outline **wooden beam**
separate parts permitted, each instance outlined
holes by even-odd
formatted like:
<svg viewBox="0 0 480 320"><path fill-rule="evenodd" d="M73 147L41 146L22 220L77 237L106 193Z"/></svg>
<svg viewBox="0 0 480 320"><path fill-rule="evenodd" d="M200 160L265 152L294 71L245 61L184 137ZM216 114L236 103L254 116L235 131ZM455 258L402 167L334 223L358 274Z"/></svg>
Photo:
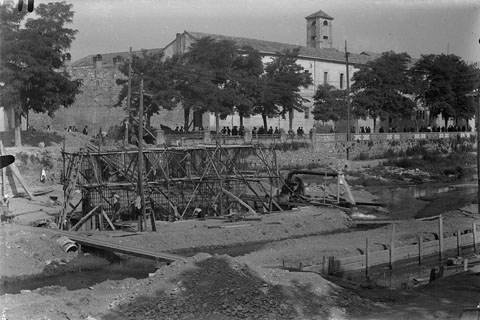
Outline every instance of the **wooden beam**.
<svg viewBox="0 0 480 320"><path fill-rule="evenodd" d="M390 240L390 269L392 270L394 269L395 255L395 225L394 223L390 226L392 226L392 228Z"/></svg>
<svg viewBox="0 0 480 320"><path fill-rule="evenodd" d="M239 203L245 207L251 214L255 215L257 214L255 210L252 208L246 203L238 197L233 194L227 190L226 191L223 187L222 190L222 191L229 196L233 198Z"/></svg>
<svg viewBox="0 0 480 320"><path fill-rule="evenodd" d="M101 213L106 220L109 225L112 229L113 230L115 231L116 230L113 224L104 210L102 208Z"/></svg>
<svg viewBox="0 0 480 320"><path fill-rule="evenodd" d="M100 206L97 206L93 209L83 217L82 217L78 223L71 228L71 231L75 231L87 221L95 212L99 207Z"/></svg>
<svg viewBox="0 0 480 320"><path fill-rule="evenodd" d="M419 253L418 262L420 267L422 266L423 250L423 238L424 237L420 236L418 238L418 255Z"/></svg>
<svg viewBox="0 0 480 320"><path fill-rule="evenodd" d="M476 223L473 223L472 228L473 236L473 240L474 254L477 254L478 250L477 249L477 240L476 242L477 236L477 232Z"/></svg>
<svg viewBox="0 0 480 320"><path fill-rule="evenodd" d="M439 252L440 266L443 262L443 253L444 249L443 228L443 219L442 215L439 215Z"/></svg>

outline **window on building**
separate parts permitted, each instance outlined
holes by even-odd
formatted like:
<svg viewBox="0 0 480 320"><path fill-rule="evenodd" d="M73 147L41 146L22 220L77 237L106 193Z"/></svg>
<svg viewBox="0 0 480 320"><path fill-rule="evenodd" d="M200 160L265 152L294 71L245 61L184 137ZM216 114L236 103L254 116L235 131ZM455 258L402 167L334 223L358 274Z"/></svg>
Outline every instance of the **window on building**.
<svg viewBox="0 0 480 320"><path fill-rule="evenodd" d="M340 89L343 89L344 85L344 75L342 72L340 75L340 81L339 85Z"/></svg>
<svg viewBox="0 0 480 320"><path fill-rule="evenodd" d="M324 41L325 40L328 40L328 36L323 36Z"/></svg>
<svg viewBox="0 0 480 320"><path fill-rule="evenodd" d="M328 72L324 72L324 84L328 84Z"/></svg>
<svg viewBox="0 0 480 320"><path fill-rule="evenodd" d="M310 108L306 107L304 111L304 117L305 119L309 119L310 115Z"/></svg>
<svg viewBox="0 0 480 320"><path fill-rule="evenodd" d="M328 22L326 19L323 23L324 26L328 26Z"/></svg>
<svg viewBox="0 0 480 320"><path fill-rule="evenodd" d="M314 36L311 36L311 40L315 40L316 38L315 34Z"/></svg>
<svg viewBox="0 0 480 320"><path fill-rule="evenodd" d="M316 25L316 21L312 21L311 25L314 26Z"/></svg>

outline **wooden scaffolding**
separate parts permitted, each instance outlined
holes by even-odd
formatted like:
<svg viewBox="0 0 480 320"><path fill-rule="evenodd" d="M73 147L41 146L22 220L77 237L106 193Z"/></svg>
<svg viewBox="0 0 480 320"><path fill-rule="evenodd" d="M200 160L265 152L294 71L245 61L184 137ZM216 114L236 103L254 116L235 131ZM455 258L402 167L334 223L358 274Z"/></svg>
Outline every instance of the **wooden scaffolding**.
<svg viewBox="0 0 480 320"><path fill-rule="evenodd" d="M114 213L114 203L112 195L116 195L123 209L128 211L132 208L138 193L138 185L142 182L144 202L154 214L155 219L165 220L174 217L182 219L193 218L200 208L206 216L218 216L234 212L272 211L272 205L279 208L273 199L274 187L279 185L280 176L274 150L248 145L229 146L213 145L202 145L192 147L148 148L143 150L143 181L139 182L138 166L140 153L137 149L109 151L102 151L92 146L74 153L62 152L63 164L64 204L58 221L59 229L72 229L73 225L97 209L101 211L100 217L108 222Z"/></svg>

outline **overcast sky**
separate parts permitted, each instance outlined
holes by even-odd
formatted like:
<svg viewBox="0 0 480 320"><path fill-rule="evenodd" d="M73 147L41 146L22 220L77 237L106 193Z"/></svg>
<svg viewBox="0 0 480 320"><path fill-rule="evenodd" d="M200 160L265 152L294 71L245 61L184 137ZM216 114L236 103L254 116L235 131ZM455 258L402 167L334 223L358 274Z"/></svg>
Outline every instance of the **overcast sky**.
<svg viewBox="0 0 480 320"><path fill-rule="evenodd" d="M252 38L293 44L306 45L306 26L305 17L321 9L333 18L333 46L342 51L347 40L349 52L369 51L380 52L391 50L398 52L408 52L413 58L428 53L452 53L460 56L468 62L480 61L480 1L472 0L418 0L260 0L65 0L73 5L75 13L73 28L79 31L71 49L73 61L90 54L125 51L131 46L136 50L143 48L162 48L175 38L175 34L186 30ZM34 0L36 5L48 0Z"/></svg>

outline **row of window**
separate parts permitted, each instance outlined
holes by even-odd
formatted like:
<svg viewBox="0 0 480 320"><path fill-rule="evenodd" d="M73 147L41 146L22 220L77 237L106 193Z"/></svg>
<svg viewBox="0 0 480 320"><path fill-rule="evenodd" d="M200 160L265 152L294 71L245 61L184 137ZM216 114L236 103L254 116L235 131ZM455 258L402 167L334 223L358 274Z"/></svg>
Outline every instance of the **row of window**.
<svg viewBox="0 0 480 320"><path fill-rule="evenodd" d="M312 35L314 36L311 36L311 40L316 40L316 35ZM323 36L324 41L325 40L328 40L328 36Z"/></svg>
<svg viewBox="0 0 480 320"><path fill-rule="evenodd" d="M328 21L326 20L323 21L323 26L328 26ZM316 25L316 20L312 21L311 25L314 26Z"/></svg>
<svg viewBox="0 0 480 320"><path fill-rule="evenodd" d="M342 73L340 73L339 82L339 88L342 89L344 88L344 74ZM328 72L324 72L323 83L325 85L329 83L328 74Z"/></svg>

